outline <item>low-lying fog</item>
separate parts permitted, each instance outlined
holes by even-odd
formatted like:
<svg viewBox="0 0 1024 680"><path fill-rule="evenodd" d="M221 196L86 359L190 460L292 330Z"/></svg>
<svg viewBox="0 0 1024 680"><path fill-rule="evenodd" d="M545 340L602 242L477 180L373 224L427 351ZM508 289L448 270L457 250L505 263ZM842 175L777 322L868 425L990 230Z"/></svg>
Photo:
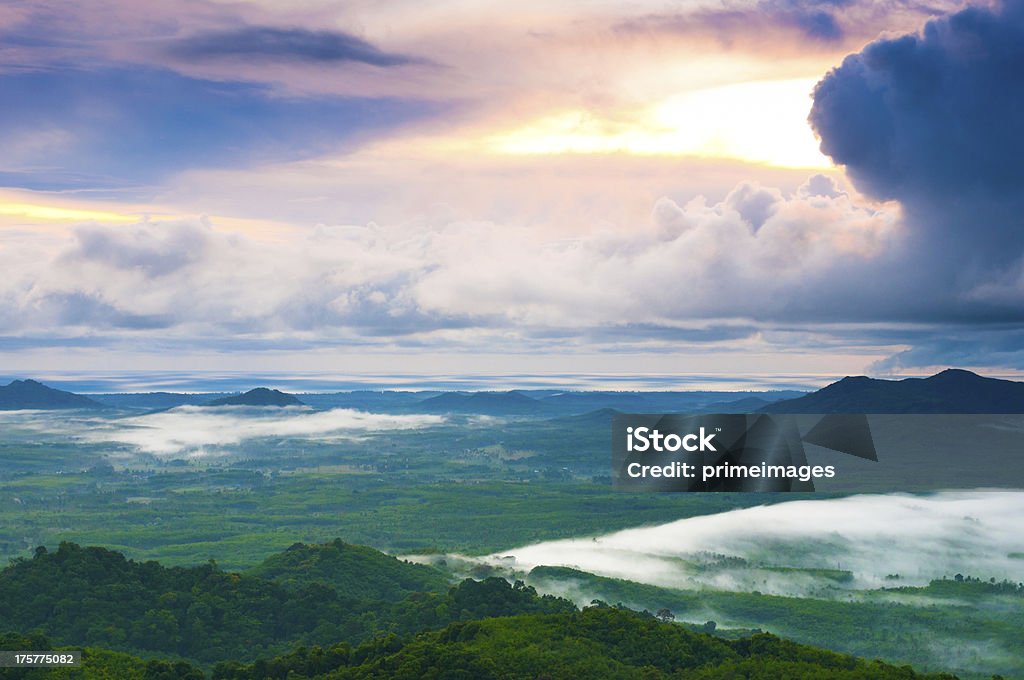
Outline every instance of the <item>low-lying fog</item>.
<svg viewBox="0 0 1024 680"><path fill-rule="evenodd" d="M181 406L169 410L128 417L114 418L75 412L56 418L49 412L9 412L0 421L15 427L68 437L91 443L113 443L127 445L139 452L168 458L206 455L249 440L264 438L315 438L319 441L335 438L357 437L370 432L413 429L432 426L444 422L444 417L431 415L396 415L369 413L350 409L312 410L306 407L269 408L237 406Z"/></svg>
<svg viewBox="0 0 1024 680"><path fill-rule="evenodd" d="M481 559L484 563L526 571L540 565L573 567L587 572L660 586L688 588L705 586L728 590L756 590L786 594L806 594L826 585L836 586L835 573L796 570L845 570L853 573L852 582L838 581L844 589L928 583L930 579L959 574L1024 582L1024 531L1020 531L1024 508L1024 491L942 492L926 496L869 495L832 499L791 501L687 519L593 537L545 542L504 551ZM721 556L742 557L747 563L723 560Z"/></svg>

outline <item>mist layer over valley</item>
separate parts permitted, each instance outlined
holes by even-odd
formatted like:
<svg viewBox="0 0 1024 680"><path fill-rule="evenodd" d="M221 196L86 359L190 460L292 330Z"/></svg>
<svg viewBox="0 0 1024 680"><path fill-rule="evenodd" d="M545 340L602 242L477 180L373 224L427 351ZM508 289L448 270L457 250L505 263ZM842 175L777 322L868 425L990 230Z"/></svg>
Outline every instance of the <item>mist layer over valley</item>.
<svg viewBox="0 0 1024 680"><path fill-rule="evenodd" d="M1024 535L1018 529L1019 518L1024 515L1024 492L980 491L976 492L943 492L920 497L901 494L855 496L831 499L793 501L677 520L666 524L624 530L601 536L544 542L500 552L484 558L485 563L527 570L543 565L569 567L596 574L670 588L710 587L716 589L802 595L841 585L846 590L898 585L924 585L933 580L961 573L1017 581L1024 572Z"/></svg>
<svg viewBox="0 0 1024 680"><path fill-rule="evenodd" d="M11 427L34 431L39 435L61 436L88 443L126 446L122 458L133 452L165 458L192 458L213 455L226 455L243 442L256 439L315 439L323 441L357 437L369 432L415 429L440 424L445 418L435 415L401 415L377 414L351 409L335 409L316 411L303 407L269 408L238 406L179 406L165 411L121 417L100 416L80 412L58 419L49 412L12 412L0 415L0 421Z"/></svg>

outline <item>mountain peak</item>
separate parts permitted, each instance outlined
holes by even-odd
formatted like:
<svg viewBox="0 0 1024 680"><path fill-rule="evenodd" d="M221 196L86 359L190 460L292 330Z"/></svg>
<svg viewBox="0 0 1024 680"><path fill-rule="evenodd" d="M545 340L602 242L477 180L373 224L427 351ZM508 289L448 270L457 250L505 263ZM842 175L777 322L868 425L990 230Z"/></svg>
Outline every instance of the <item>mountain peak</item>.
<svg viewBox="0 0 1024 680"><path fill-rule="evenodd" d="M983 377L978 374L966 369L962 369L956 368L950 367L952 368L947 368L939 372L936 376L947 374L967 375L977 377Z"/></svg>
<svg viewBox="0 0 1024 680"><path fill-rule="evenodd" d="M213 406L274 406L278 407L295 406L301 406L305 404L294 396L277 390L263 387L258 387L242 394L222 398L211 401L208 405Z"/></svg>
<svg viewBox="0 0 1024 680"><path fill-rule="evenodd" d="M861 375L859 376L846 376L836 382L831 384L829 387L842 384L849 385L858 385L869 384L875 381L876 379Z"/></svg>
<svg viewBox="0 0 1024 680"><path fill-rule="evenodd" d="M964 369L948 368L925 379L929 380L956 379L971 380L996 380L992 378L987 378L976 373Z"/></svg>
<svg viewBox="0 0 1024 680"><path fill-rule="evenodd" d="M24 409L39 410L89 408L102 408L100 404L87 397L69 392L49 387L35 380L29 379L15 380L5 386L0 386L0 410L19 410Z"/></svg>

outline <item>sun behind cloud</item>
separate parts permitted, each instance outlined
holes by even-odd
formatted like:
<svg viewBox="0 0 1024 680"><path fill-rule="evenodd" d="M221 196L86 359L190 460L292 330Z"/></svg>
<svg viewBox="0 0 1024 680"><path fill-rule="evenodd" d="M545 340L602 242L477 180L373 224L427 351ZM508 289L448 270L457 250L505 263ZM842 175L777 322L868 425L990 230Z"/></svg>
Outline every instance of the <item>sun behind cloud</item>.
<svg viewBox="0 0 1024 680"><path fill-rule="evenodd" d="M585 110L570 110L546 116L519 128L486 136L483 146L493 152L517 155L597 154L668 155L728 159L786 168L828 169L834 166L818 149L818 142L806 121L811 104L810 94L816 79L792 79L741 83L690 92L671 97L641 112L616 119Z"/></svg>

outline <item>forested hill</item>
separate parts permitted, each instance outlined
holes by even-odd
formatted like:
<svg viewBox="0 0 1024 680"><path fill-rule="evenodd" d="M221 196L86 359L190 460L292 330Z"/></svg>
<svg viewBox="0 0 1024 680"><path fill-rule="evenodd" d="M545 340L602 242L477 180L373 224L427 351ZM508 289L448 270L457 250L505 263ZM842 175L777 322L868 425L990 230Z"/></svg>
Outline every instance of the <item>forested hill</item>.
<svg viewBox="0 0 1024 680"><path fill-rule="evenodd" d="M805 678L939 678L876 662L869 662L764 635L727 641L637 612L598 603L581 611L565 599L539 595L532 587L498 578L466 581L441 591L413 593L398 601L363 599L335 589L332 580L344 591L350 581L338 578L335 568L345 563L355 579L362 569L383 569L401 586L442 584L422 568L338 542L325 546L296 546L284 560L270 561L278 581L221 571L212 563L188 568L167 568L155 562L137 563L109 550L62 543L56 551L38 549L32 559L16 560L0 573L0 649L85 648L85 676L64 669L37 673L38 677L91 677L157 680L176 678L239 680L282 678L571 678L594 677L647 678L690 677ZM17 670L18 676L0 668L0 678L37 676ZM384 590L386 580L376 580L373 587ZM305 573L303 578L289 576L292 570Z"/></svg>
<svg viewBox="0 0 1024 680"><path fill-rule="evenodd" d="M764 633L730 642L660 621L651 615L605 605L561 614L526 614L453 623L443 629L405 637L387 633L357 646L342 642L326 647L299 647L285 655L248 663L229 661L217 663L209 673L185 660L144 660L126 654L87 646L83 654L84 677L146 680L344 680L444 678L475 680L608 678L654 680L684 677L697 680L740 678L751 680L805 679L864 680L955 680L956 676L944 674L918 674L909 668L858 659L793 643ZM49 650L55 646L42 635L0 635L0 649ZM66 678L83 677L70 669L18 671L0 669L0 678Z"/></svg>
<svg viewBox="0 0 1024 680"><path fill-rule="evenodd" d="M283 552L271 556L246 574L277 582L288 586L299 587L313 583L323 583L329 585L340 595L390 601L398 601L416 592L443 592L449 585L448 579L434 568L405 562L369 547L349 544L338 539L323 545L310 545L296 543Z"/></svg>
<svg viewBox="0 0 1024 680"><path fill-rule="evenodd" d="M565 679L608 678L655 680L682 677L698 680L741 678L752 680L806 679L859 680L913 680L918 678L953 679L952 674L922 675L905 666L899 668L877 661L871 662L786 641L766 633L728 641L659 620L649 614L603 605L572 612L548 615L524 615L455 623L442 630L426 633L404 641L392 635L354 649L344 644L325 649L300 650L287 656L247 665L231 663L218 664L213 673L214 680L265 680L269 678L310 678L342 680L444 678L531 680L535 678Z"/></svg>
<svg viewBox="0 0 1024 680"><path fill-rule="evenodd" d="M382 632L410 633L466 619L536 612L543 613L573 611L571 602L537 594L531 589L514 589L504 579L469 580L449 589L440 574L427 567L405 563L385 555L350 562L347 579L335 574L331 580L348 584L364 580L380 590L386 582L436 588L428 592L413 593L396 602L352 591L340 592L327 582L303 572L308 561L296 562L294 576L279 568L275 573L283 582L220 570L212 563L186 568L167 568L156 562L136 562L108 549L63 543L53 552L40 547L32 559L17 560L0 573L0 632L40 631L61 644L93 645L131 652L175 655L209 663L229 659L243 660L286 651L296 644L358 643ZM310 557L313 550L296 551Z"/></svg>

